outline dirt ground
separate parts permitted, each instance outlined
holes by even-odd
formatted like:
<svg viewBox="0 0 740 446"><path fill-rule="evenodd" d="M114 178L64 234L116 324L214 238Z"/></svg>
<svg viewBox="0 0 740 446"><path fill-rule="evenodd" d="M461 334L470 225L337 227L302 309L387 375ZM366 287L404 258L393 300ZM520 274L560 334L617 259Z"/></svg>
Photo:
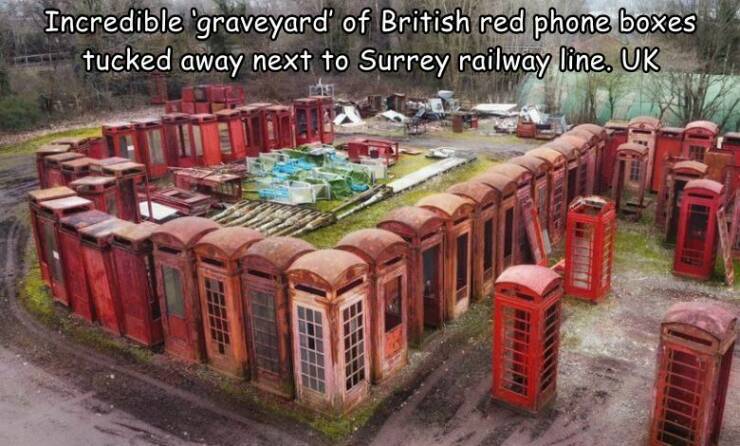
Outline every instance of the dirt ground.
<svg viewBox="0 0 740 446"><path fill-rule="evenodd" d="M475 336L440 349L427 359L417 381L391 395L368 424L345 442L350 444L395 445L623 445L644 444L651 405L659 321L672 303L697 299L717 301L740 313L738 290L677 279L667 272L645 268L640 258L628 258L615 266L614 291L607 301L595 307L570 299L564 301L558 396L551 408L536 416L522 415L492 402L488 393L491 381L490 336ZM37 187L31 155L1 158L0 179L0 339L0 444L154 444L158 445L195 443L268 445L319 444L328 442L305 425L270 417L224 399L212 385L159 369L155 370L81 346L61 333L53 332L27 314L18 301L18 280L24 272L23 257L30 236L24 213L26 192ZM740 349L736 350L720 444L740 444ZM503 151L525 151L530 145L502 139L499 145L482 136L466 137L464 145L494 155ZM412 141L419 146L460 145L460 141L443 133Z"/></svg>

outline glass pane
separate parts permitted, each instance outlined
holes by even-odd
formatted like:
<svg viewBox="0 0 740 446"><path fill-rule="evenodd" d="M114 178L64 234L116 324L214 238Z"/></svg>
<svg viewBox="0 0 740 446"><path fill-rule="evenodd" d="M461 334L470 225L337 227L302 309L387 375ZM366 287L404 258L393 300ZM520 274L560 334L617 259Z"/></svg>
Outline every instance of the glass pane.
<svg viewBox="0 0 740 446"><path fill-rule="evenodd" d="M468 267L469 263L468 248L469 244L468 242L469 238L468 233L461 235L457 238L457 257L456 286L456 290L461 290L468 285Z"/></svg>
<svg viewBox="0 0 740 446"><path fill-rule="evenodd" d="M156 164L163 164L165 163L162 145L161 131L157 130L150 130L148 134L149 154L151 163Z"/></svg>
<svg viewBox="0 0 740 446"><path fill-rule="evenodd" d="M320 393L325 393L325 363L322 332L322 314L318 311L302 307L298 307L298 330L300 350L300 362L301 380L304 387Z"/></svg>
<svg viewBox="0 0 740 446"><path fill-rule="evenodd" d="M253 314L253 334L257 364L259 368L276 373L279 371L278 333L276 319L276 312L273 294L257 291L252 291L251 294Z"/></svg>
<svg viewBox="0 0 740 446"><path fill-rule="evenodd" d="M397 277L385 284L384 288L385 302L385 330L387 333L402 323L401 305L402 277Z"/></svg>
<svg viewBox="0 0 740 446"><path fill-rule="evenodd" d="M168 315L184 318L184 302L183 293L181 272L177 269L167 266L162 266L162 272L164 283L164 289Z"/></svg>
<svg viewBox="0 0 740 446"><path fill-rule="evenodd" d="M229 128L228 124L223 122L218 124L219 133L219 137L221 152L226 154L230 154L232 150L230 137Z"/></svg>
<svg viewBox="0 0 740 446"><path fill-rule="evenodd" d="M230 337L229 324L226 303L224 282L211 278L205 278L205 288L208 319L211 339L215 344L220 354L226 354L226 346L230 345Z"/></svg>
<svg viewBox="0 0 740 446"><path fill-rule="evenodd" d="M195 155L199 157L203 155L203 146L201 130L200 126L194 125L192 128L193 140L195 148Z"/></svg>
<svg viewBox="0 0 740 446"><path fill-rule="evenodd" d="M347 308L343 311L345 374L345 381L347 392L365 380L364 334L363 313L362 301L358 301Z"/></svg>

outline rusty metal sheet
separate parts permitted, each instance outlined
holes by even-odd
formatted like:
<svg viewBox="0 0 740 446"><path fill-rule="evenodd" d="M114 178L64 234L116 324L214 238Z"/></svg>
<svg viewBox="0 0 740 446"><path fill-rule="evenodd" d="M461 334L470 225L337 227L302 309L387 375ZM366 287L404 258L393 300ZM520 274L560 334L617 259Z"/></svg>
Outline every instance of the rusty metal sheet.
<svg viewBox="0 0 740 446"><path fill-rule="evenodd" d="M227 228L221 228L204 235L195 245L195 249L206 246L209 246L221 252L222 257L229 260L234 260L242 256L249 246L263 238L262 234L257 230L241 227L229 227Z"/></svg>
<svg viewBox="0 0 740 446"><path fill-rule="evenodd" d="M184 248L188 248L203 235L221 227L218 224L209 219L198 217L182 217L170 221L162 225L152 233L153 240L159 236L164 236L178 242Z"/></svg>
<svg viewBox="0 0 740 446"><path fill-rule="evenodd" d="M396 234L386 230L371 228L351 232L341 239L336 245L337 249L347 248L361 256L367 262L373 265L380 259L384 257L386 252L392 249L401 247L406 248L407 244L401 237Z"/></svg>
<svg viewBox="0 0 740 446"><path fill-rule="evenodd" d="M728 338L735 337L735 327L737 319L737 315L733 314L724 308L712 303L700 302L686 302L675 304L669 308L663 320L663 324L678 323L696 327L708 333L721 342Z"/></svg>
<svg viewBox="0 0 740 446"><path fill-rule="evenodd" d="M250 257L260 258L265 260L272 264L277 271L284 272L297 258L306 253L314 251L315 247L304 240L291 237L270 237L257 242L250 247L245 254L245 258Z"/></svg>
<svg viewBox="0 0 740 446"><path fill-rule="evenodd" d="M447 218L456 219L461 217L468 216L474 211L474 205L471 200L449 193L436 193L423 198L416 203L416 206L428 208L433 208L441 211Z"/></svg>
<svg viewBox="0 0 740 446"><path fill-rule="evenodd" d="M341 287L347 280L350 273L362 273L367 272L368 264L358 256L349 252L335 249L326 249L310 252L300 257L288 268L287 273L291 275L303 273L309 273L320 279L334 289Z"/></svg>
<svg viewBox="0 0 740 446"><path fill-rule="evenodd" d="M543 296L552 288L558 285L562 279L558 273L549 268L537 265L518 265L507 268L496 280L496 285L503 284L507 284L518 285L527 288L533 293L538 296Z"/></svg>

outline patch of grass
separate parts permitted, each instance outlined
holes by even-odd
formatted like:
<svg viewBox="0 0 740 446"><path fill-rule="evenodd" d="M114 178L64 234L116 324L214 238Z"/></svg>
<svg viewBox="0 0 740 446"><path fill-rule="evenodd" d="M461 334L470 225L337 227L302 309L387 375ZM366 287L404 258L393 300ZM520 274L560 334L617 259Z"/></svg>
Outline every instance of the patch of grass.
<svg viewBox="0 0 740 446"><path fill-rule="evenodd" d="M305 240L320 248L327 248L333 246L345 235L356 230L374 227L389 211L398 207L413 205L426 195L438 192L442 192L454 184L465 181L485 171L496 163L486 159L479 159L459 168L430 180L418 187L390 198L350 216L336 223L303 236Z"/></svg>
<svg viewBox="0 0 740 446"><path fill-rule="evenodd" d="M667 273L671 272L673 251L664 247L660 241L660 237L651 225L642 224L619 221L617 233L615 262L620 266L632 269L636 268L649 271Z"/></svg>
<svg viewBox="0 0 740 446"><path fill-rule="evenodd" d="M77 129L54 133L30 139L18 144L11 145L0 148L0 156L7 155L18 155L31 153L36 150L39 146L50 143L52 141L59 138L76 137L93 137L101 135L100 127Z"/></svg>

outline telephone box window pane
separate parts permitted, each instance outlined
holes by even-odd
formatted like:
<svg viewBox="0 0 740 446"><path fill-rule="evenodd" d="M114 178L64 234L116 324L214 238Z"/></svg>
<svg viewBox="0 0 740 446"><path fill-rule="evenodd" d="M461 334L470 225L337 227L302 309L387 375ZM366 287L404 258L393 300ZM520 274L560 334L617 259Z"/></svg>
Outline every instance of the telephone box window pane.
<svg viewBox="0 0 740 446"><path fill-rule="evenodd" d="M251 295L253 311L253 332L257 365L261 369L275 373L279 371L278 335L274 299L274 295L269 293L258 291L252 291Z"/></svg>
<svg viewBox="0 0 740 446"><path fill-rule="evenodd" d="M389 332L401 324L402 320L401 306L402 278L399 276L387 282L384 287L385 301L385 332Z"/></svg>
<svg viewBox="0 0 740 446"><path fill-rule="evenodd" d="M320 127L319 126L319 120L318 111L314 108L313 107L310 111L310 126L312 133L317 133Z"/></svg>
<svg viewBox="0 0 740 446"><path fill-rule="evenodd" d="M154 273L154 263L153 256L149 254L149 256L145 258L145 267L148 284L150 292L149 295L149 303L151 316L153 320L159 320L161 316L161 310L156 295L152 290L156 289L156 281Z"/></svg>
<svg viewBox="0 0 740 446"><path fill-rule="evenodd" d="M207 309L207 313L209 318L210 332L211 339L214 341L220 354L225 354L227 346L230 345L230 337L228 317L226 308L224 282L210 278L205 278L205 285Z"/></svg>
<svg viewBox="0 0 740 446"><path fill-rule="evenodd" d="M164 289L168 315L184 318L184 302L183 293L181 272L177 269L167 266L162 266L162 272L164 283Z"/></svg>
<svg viewBox="0 0 740 446"><path fill-rule="evenodd" d="M179 125L178 128L178 133L180 144L181 153L179 154L183 157L187 157L191 156L191 148L190 139L185 125Z"/></svg>
<svg viewBox="0 0 740 446"><path fill-rule="evenodd" d="M195 156L203 156L203 146L201 130L200 126L194 125L192 128L193 140L195 148Z"/></svg>
<svg viewBox="0 0 740 446"><path fill-rule="evenodd" d="M465 288L468 284L468 266L469 262L468 249L468 243L469 237L467 233L460 235L457 239L457 259L456 290L459 291Z"/></svg>
<svg viewBox="0 0 740 446"><path fill-rule="evenodd" d="M301 109L296 111L296 115L297 127L298 131L296 132L302 137L306 137L308 132L307 114L305 110Z"/></svg>
<svg viewBox="0 0 740 446"><path fill-rule="evenodd" d="M637 182L640 180L640 165L641 163L637 160L633 160L631 161L630 172L630 181Z"/></svg>
<svg viewBox="0 0 740 446"><path fill-rule="evenodd" d="M298 328L300 351L300 365L302 385L307 388L320 393L325 393L325 363L323 341L322 314L318 311L299 306L297 308L298 318Z"/></svg>
<svg viewBox="0 0 740 446"><path fill-rule="evenodd" d="M57 282L64 283L64 274L59 251L57 245L57 241L53 225L49 224L44 224L44 237L46 252L47 264L51 268L52 278Z"/></svg>
<svg viewBox="0 0 740 446"><path fill-rule="evenodd" d="M343 310L344 353L345 364L346 390L349 391L365 380L364 323L362 301L358 301Z"/></svg>
<svg viewBox="0 0 740 446"><path fill-rule="evenodd" d="M493 256L494 248L493 244L494 236L493 230L494 226L493 219L490 219L485 222L483 230L484 234L483 235L483 257L484 255L483 262L484 271L490 271L493 267Z"/></svg>
<svg viewBox="0 0 740 446"><path fill-rule="evenodd" d="M218 124L219 136L220 145L221 149L221 153L230 154L232 150L231 145L230 135L229 128L228 124L223 122Z"/></svg>
<svg viewBox="0 0 740 446"><path fill-rule="evenodd" d="M123 152L123 155L130 160L135 161L135 148L132 139L130 135L121 135L119 139L119 144L120 148Z"/></svg>
<svg viewBox="0 0 740 446"><path fill-rule="evenodd" d="M506 210L505 221L504 248L503 257L510 257L513 253L513 229L514 209L510 208Z"/></svg>
<svg viewBox="0 0 740 446"><path fill-rule="evenodd" d="M435 246L428 249L423 253L423 268L424 290L424 299L436 300L438 295L438 286L439 280L438 280L439 246Z"/></svg>
<svg viewBox="0 0 740 446"><path fill-rule="evenodd" d="M150 155L152 163L157 164L164 164L165 161L162 146L161 132L158 130L152 130L148 132L148 142Z"/></svg>
<svg viewBox="0 0 740 446"><path fill-rule="evenodd" d="M106 212L111 215L115 216L118 215L117 205L117 201L115 195L113 194L109 194L105 197L106 207Z"/></svg>

